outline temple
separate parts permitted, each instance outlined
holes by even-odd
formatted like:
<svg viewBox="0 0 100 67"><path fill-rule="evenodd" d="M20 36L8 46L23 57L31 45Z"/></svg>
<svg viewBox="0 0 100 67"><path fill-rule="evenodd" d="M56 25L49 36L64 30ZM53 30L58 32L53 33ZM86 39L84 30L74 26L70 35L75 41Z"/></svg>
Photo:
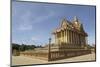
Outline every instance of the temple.
<svg viewBox="0 0 100 67"><path fill-rule="evenodd" d="M61 22L60 26L56 29L53 31L53 33L55 37L55 45L58 45L65 48L65 47L68 48L85 48L85 47L87 43L87 36L88 36L86 32L84 31L83 24L82 25L76 16L75 16L72 22L69 21L64 18Z"/></svg>
<svg viewBox="0 0 100 67"><path fill-rule="evenodd" d="M87 49L87 43L88 45L87 40L88 34L86 33L83 27L83 25L77 17L75 16L73 20L71 21L73 22L71 22L66 19L65 18L61 20L60 25L61 26L57 26L59 27L55 29L51 32L54 36L54 41L55 39L54 43L51 43L51 40L53 39L49 39L49 44L45 46L42 48L38 48L38 49L36 48L35 50L31 51L20 52L20 56L21 55L32 57L32 56L39 57L39 58L45 60L43 59L50 61L57 60L59 59L72 57L76 56L83 55L91 53L91 50Z"/></svg>

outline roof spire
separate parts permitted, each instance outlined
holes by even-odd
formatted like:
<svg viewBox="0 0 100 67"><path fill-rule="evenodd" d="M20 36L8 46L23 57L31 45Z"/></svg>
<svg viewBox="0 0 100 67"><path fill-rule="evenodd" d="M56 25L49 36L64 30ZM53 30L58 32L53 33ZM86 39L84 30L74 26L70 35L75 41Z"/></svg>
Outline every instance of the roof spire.
<svg viewBox="0 0 100 67"><path fill-rule="evenodd" d="M61 22L61 27L65 26L67 23L66 24L67 21L65 17L64 17Z"/></svg>
<svg viewBox="0 0 100 67"><path fill-rule="evenodd" d="M64 17L62 21L66 21L66 17Z"/></svg>
<svg viewBox="0 0 100 67"><path fill-rule="evenodd" d="M78 20L77 16L74 16L74 21L78 22Z"/></svg>

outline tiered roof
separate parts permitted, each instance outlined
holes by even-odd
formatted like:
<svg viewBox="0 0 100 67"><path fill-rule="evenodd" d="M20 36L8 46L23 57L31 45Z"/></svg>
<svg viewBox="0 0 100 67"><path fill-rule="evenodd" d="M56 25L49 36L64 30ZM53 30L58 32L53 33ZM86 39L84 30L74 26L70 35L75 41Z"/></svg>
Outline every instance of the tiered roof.
<svg viewBox="0 0 100 67"><path fill-rule="evenodd" d="M72 22L64 18L65 19L62 19L60 26L61 27L56 28L53 32L54 35L56 33L67 29L72 31L80 33L84 35L88 36L86 32L84 30L83 25L84 24L80 23L79 19L75 16Z"/></svg>

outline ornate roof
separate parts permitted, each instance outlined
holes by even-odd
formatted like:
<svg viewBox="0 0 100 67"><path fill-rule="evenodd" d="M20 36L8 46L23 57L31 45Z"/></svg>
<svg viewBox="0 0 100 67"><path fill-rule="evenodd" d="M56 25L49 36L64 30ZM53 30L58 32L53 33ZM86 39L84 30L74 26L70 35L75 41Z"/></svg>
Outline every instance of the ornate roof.
<svg viewBox="0 0 100 67"><path fill-rule="evenodd" d="M61 27L59 27L53 31L53 33L60 32L62 30L68 29L71 30L82 33L86 35L88 34L84 31L83 25L84 24L80 23L79 19L75 16L72 22L67 20L68 19L63 18L65 19L62 19L60 26Z"/></svg>

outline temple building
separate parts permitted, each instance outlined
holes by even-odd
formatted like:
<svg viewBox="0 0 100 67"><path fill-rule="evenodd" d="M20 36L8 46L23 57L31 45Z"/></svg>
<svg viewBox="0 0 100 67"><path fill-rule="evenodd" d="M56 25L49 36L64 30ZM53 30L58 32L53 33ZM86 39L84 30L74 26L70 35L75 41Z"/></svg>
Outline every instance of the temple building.
<svg viewBox="0 0 100 67"><path fill-rule="evenodd" d="M72 57L77 56L88 54L92 53L91 52L91 50L87 48L87 39L88 35L85 31L83 27L83 25L76 16L75 16L72 22L71 22L64 18L60 23L60 26L56 29L53 30L52 33L54 36L54 38L55 42L53 43L51 43L51 39L52 41L51 37L49 40L49 44L48 44L42 48L37 49L36 47L36 49L32 51L28 51L20 52L20 56L21 55L32 57L32 56L39 57L41 59L51 61L60 59Z"/></svg>
<svg viewBox="0 0 100 67"><path fill-rule="evenodd" d="M87 43L87 36L88 36L86 32L84 30L83 25L84 24L80 23L79 19L75 16L72 22L71 22L64 18L61 22L60 26L56 29L53 31L53 32L55 39L55 45L58 45L65 48L65 47L68 48L85 48L85 47Z"/></svg>

